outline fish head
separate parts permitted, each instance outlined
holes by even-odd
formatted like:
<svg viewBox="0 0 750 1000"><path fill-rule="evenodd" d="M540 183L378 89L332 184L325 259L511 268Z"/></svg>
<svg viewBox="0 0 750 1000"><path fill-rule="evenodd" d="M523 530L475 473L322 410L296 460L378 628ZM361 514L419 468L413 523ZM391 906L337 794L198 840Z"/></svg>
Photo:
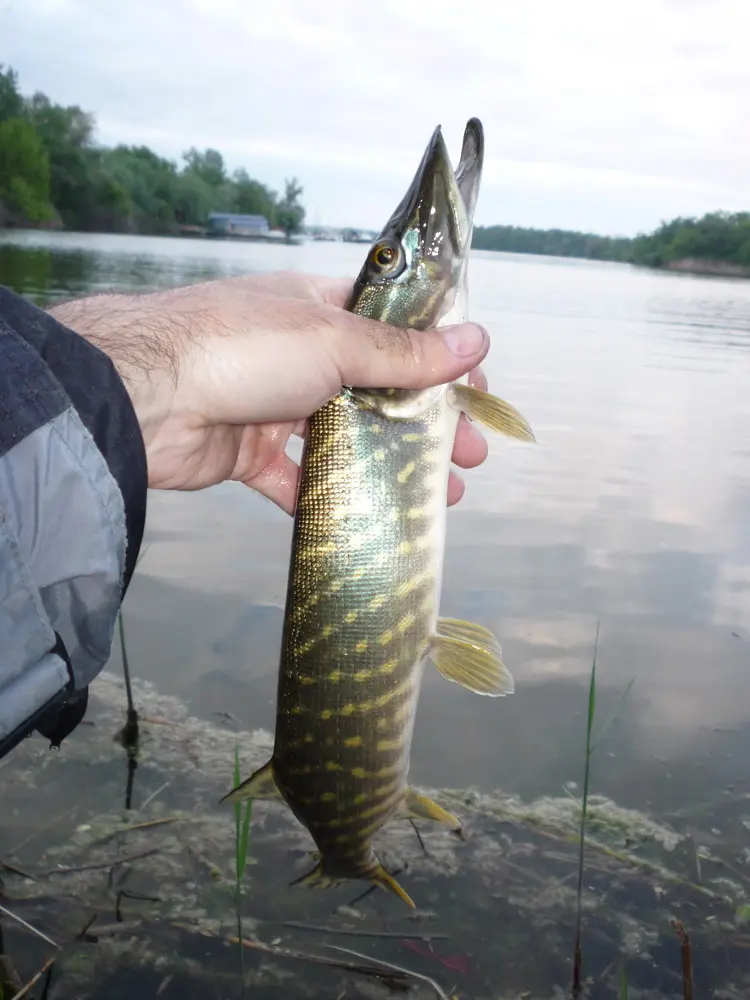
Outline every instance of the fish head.
<svg viewBox="0 0 750 1000"><path fill-rule="evenodd" d="M356 280L347 308L356 313L396 325L420 330L439 325L451 311L465 284L467 260L471 245L474 215L483 164L483 129L478 119L473 118L466 125L460 162L454 172L440 126L435 129L407 192L370 248L365 262Z"/></svg>
<svg viewBox="0 0 750 1000"><path fill-rule="evenodd" d="M346 308L355 313L403 328L422 330L465 320L467 309L467 266L472 240L474 214L482 172L484 147L483 129L480 120L473 118L467 122L459 165L454 172L440 125L435 129L408 190L371 247L355 283ZM417 404L426 396L435 396L428 390L384 390L359 391L360 402L387 396L390 406Z"/></svg>

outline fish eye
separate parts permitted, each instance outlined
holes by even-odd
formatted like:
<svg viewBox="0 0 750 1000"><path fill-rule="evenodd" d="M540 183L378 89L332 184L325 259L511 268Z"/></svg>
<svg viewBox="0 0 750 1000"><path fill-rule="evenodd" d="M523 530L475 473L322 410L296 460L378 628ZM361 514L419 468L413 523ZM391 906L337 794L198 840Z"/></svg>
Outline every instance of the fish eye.
<svg viewBox="0 0 750 1000"><path fill-rule="evenodd" d="M370 259L372 267L381 277L394 277L403 270L405 263L404 254L400 245L389 241L383 241L373 248Z"/></svg>

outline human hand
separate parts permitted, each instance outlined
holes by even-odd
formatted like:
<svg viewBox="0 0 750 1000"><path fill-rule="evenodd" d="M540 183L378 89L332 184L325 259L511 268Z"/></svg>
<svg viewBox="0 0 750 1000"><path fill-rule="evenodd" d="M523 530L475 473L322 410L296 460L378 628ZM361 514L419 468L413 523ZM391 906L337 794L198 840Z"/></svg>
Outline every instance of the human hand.
<svg viewBox="0 0 750 1000"><path fill-rule="evenodd" d="M150 488L196 490L227 480L239 481L265 495L290 514L294 512L299 467L285 452L291 435L303 436L307 419L345 386L419 388L451 381L469 372L471 384L486 390L486 381L478 366L490 347L486 331L472 323L453 328L446 339L445 332L402 330L346 312L343 308L353 283L287 271L220 280L142 295L103 295L62 304L49 310L60 320L109 354L127 385L144 436ZM480 431L461 414L452 457L455 465L468 470L485 460L488 447ZM465 492L462 479L451 469L447 502L454 505Z"/></svg>

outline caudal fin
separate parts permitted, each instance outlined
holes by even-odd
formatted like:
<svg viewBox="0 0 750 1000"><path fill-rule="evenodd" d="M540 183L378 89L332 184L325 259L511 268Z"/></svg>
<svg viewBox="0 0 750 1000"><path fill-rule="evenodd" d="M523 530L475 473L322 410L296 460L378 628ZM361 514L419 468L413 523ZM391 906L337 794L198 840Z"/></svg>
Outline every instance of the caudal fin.
<svg viewBox="0 0 750 1000"><path fill-rule="evenodd" d="M290 886L305 886L309 888L318 889L328 888L343 884L348 879L330 875L325 870L324 864L321 860L311 871L290 883ZM395 894L411 908L415 908L415 903L392 875L388 873L381 863L377 861L377 866L362 877L374 884Z"/></svg>

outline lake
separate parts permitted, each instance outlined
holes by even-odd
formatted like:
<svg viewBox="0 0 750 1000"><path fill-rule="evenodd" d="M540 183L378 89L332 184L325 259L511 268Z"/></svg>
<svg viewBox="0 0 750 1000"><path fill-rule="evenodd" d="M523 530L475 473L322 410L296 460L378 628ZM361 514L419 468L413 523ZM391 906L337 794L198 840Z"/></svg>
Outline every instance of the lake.
<svg viewBox="0 0 750 1000"><path fill-rule="evenodd" d="M694 973L706 996L738 997L750 987L750 941L742 909L750 881L750 391L750 283L664 274L616 264L474 252L469 272L471 316L489 329L493 345L485 366L492 390L518 407L536 431L537 446L520 446L491 435L485 465L465 474L468 492L449 515L442 613L479 622L497 633L517 686L511 699L479 699L427 670L414 735L412 778L416 786L460 792L479 832L463 863L460 845L435 864L448 834L422 829L435 873L420 872L420 849L409 826L396 852L410 852L415 879L402 882L451 937L437 959L438 944L390 952L462 997L548 996L569 984L576 860L566 802L580 810L590 678L598 625L596 731L607 724L591 758L591 790L601 811L596 834L612 837L609 853L594 846L585 884L584 966L592 996L617 996L620 956L638 996L681 996L679 940L669 919L683 920L692 937ZM229 484L196 494L151 493L143 556L124 605L128 655L138 694L154 716L129 791L132 816L121 812L126 753L111 737L122 709L121 656L117 646L85 725L55 755L35 736L0 765L0 791L14 818L0 830L0 857L26 871L87 862L86 827L143 821L181 813L162 847L174 864L155 879L189 880L198 894L205 874L186 874L186 845L173 830L206 807L234 830L231 810L216 812L216 801L232 784L234 732L255 733L261 744L273 730L276 677L292 520L243 486ZM131 236L0 232L0 281L39 303L104 290L135 291L276 269L354 276L367 247L330 242L284 246ZM279 844L292 827L261 806L245 910L250 918L283 926L285 907L297 919L332 924L334 908L357 895L357 884L322 894L286 889L296 871ZM169 977L153 958L156 918L138 915L151 930L143 952L115 980L74 971L61 974L58 996L113 997L158 987ZM72 903L42 904L38 885L6 874L7 904L37 926L70 927ZM229 971L221 987L182 964L160 996L239 996ZM49 953L44 944L6 921L17 963L30 976ZM357 904L388 927L404 927L398 901L381 893ZM307 984L309 996L329 996L337 971L317 970ZM255 996L291 996L258 965ZM110 892L97 871L74 895L85 923L85 894ZM182 915L182 932L162 947L185 958L194 952ZM377 955L378 939L330 938L334 942ZM194 748L179 743L170 710L195 732ZM231 964L223 941L205 962ZM166 773L170 788L138 812ZM641 835L657 853L629 857ZM561 887L554 900L540 897L539 885ZM501 963L498 938L515 942ZM261 903L251 883L265 879ZM194 911L215 911L191 897Z"/></svg>

